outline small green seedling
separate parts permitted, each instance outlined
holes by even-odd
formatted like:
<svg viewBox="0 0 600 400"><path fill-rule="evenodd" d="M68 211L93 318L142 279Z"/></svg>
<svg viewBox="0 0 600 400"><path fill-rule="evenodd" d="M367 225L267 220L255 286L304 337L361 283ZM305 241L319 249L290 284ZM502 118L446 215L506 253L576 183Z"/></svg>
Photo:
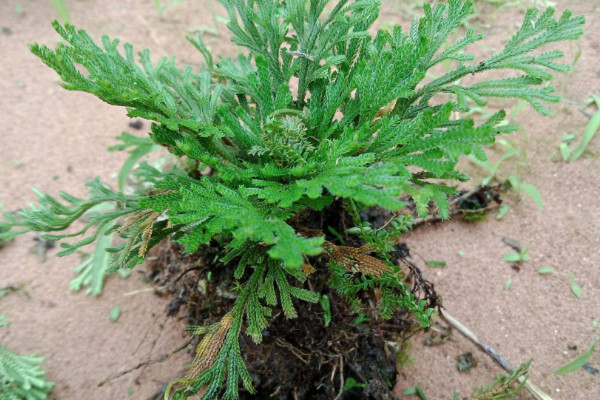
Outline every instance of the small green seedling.
<svg viewBox="0 0 600 400"><path fill-rule="evenodd" d="M464 257L465 255L464 251L463 250L459 250L457 253L460 257Z"/></svg>
<svg viewBox="0 0 600 400"><path fill-rule="evenodd" d="M111 322L115 322L119 319L120 315L121 312L120 307L116 306L112 308L109 315Z"/></svg>
<svg viewBox="0 0 600 400"><path fill-rule="evenodd" d="M503 205L500 205L496 218L498 220L502 220L508 211L509 210L509 206L505 204L501 204Z"/></svg>
<svg viewBox="0 0 600 400"><path fill-rule="evenodd" d="M554 272L554 268L550 267L542 267L538 270L538 274L542 275L546 274L550 274Z"/></svg>
<svg viewBox="0 0 600 400"><path fill-rule="evenodd" d="M506 149L504 153L497 162L492 163L488 160L482 160L473 155L469 155L468 159L488 172L490 175L482 180L482 185L488 185L492 180L507 181L511 187L520 196L523 192L532 198L532 199L541 210L543 210L543 202L537 189L533 184L522 183L521 170L527 166L526 156L524 151L517 147L516 143L501 139L496 141ZM517 170L515 174L511 174L504 180L498 176L499 169L501 164L516 156L520 157L516 164ZM497 219L501 219L505 215L508 210L508 205L502 210L498 212Z"/></svg>
<svg viewBox="0 0 600 400"><path fill-rule="evenodd" d="M572 293L577 297L580 298L582 298L582 290L580 286L576 284L574 277L572 273L569 273L569 278L570 280Z"/></svg>
<svg viewBox="0 0 600 400"><path fill-rule="evenodd" d="M519 154L520 154L520 149L514 147L508 148L500 158L499 160L493 163L488 160L482 160L478 159L475 155L469 155L467 158L475 164L487 171L490 175L482 180L482 185L486 185L490 183L493 179L497 178L498 171L502 163L507 160Z"/></svg>
<svg viewBox="0 0 600 400"><path fill-rule="evenodd" d="M366 384L357 382L354 378L349 378L345 380L342 390L344 392L348 391L354 388L363 388L367 385Z"/></svg>
<svg viewBox="0 0 600 400"><path fill-rule="evenodd" d="M565 134L561 139L561 144L559 145L559 149L561 156L562 160L565 162L569 161L569 158L572 153L573 149L572 151L571 145L576 137L574 134Z"/></svg>
<svg viewBox="0 0 600 400"><path fill-rule="evenodd" d="M329 326L331 322L331 310L330 303L328 295L324 294L320 296L319 304L320 304L322 308L324 313L323 316L325 327Z"/></svg>
<svg viewBox="0 0 600 400"><path fill-rule="evenodd" d="M401 394L406 395L416 395L422 400L427 400L427 398L421 388L417 386L414 386L414 387L407 389Z"/></svg>
<svg viewBox="0 0 600 400"><path fill-rule="evenodd" d="M570 373L575 371L581 368L588 360L594 352L598 339L598 337L596 337L593 342L590 348L583 354L568 364L557 370L552 373L557 375Z"/></svg>
<svg viewBox="0 0 600 400"><path fill-rule="evenodd" d="M520 177L516 175L510 175L507 179L508 183L510 184L514 191L518 193L519 195L523 192L529 196L536 204L540 210L544 210L542 198L538 190L535 186L531 184L523 183Z"/></svg>
<svg viewBox="0 0 600 400"><path fill-rule="evenodd" d="M530 249L528 248L524 248L519 252L512 252L507 254L502 257L502 261L514 263L512 262L525 262L529 260L529 258L528 254Z"/></svg>
<svg viewBox="0 0 600 400"><path fill-rule="evenodd" d="M505 291L508 292L512 284L512 279L509 278L506 282L505 285Z"/></svg>
<svg viewBox="0 0 600 400"><path fill-rule="evenodd" d="M592 94L591 96L593 101L597 104L598 110L592 117L585 128L583 136L581 141L576 149L570 154L569 161L571 162L575 161L583 155L592 139L596 134L600 128L600 98L597 96Z"/></svg>
<svg viewBox="0 0 600 400"><path fill-rule="evenodd" d="M446 262L444 261L431 260L427 260L426 262L426 266L431 267L444 267L446 266Z"/></svg>

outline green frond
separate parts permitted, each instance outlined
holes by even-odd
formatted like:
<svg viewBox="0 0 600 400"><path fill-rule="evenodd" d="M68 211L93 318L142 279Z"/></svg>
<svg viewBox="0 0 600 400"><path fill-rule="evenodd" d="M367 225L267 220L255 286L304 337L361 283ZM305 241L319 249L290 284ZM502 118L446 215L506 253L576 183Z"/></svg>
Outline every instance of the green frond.
<svg viewBox="0 0 600 400"><path fill-rule="evenodd" d="M34 355L24 356L20 356L4 346L0 345L0 395L3 399L20 400L42 400L47 399L47 395L55 384L47 381L44 370L40 366L45 359Z"/></svg>

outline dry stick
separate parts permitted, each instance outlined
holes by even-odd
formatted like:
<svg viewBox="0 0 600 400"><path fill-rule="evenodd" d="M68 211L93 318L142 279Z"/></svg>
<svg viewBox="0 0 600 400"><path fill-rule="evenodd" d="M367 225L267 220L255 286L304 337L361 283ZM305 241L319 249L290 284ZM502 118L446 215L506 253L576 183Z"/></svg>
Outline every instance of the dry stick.
<svg viewBox="0 0 600 400"><path fill-rule="evenodd" d="M512 372L514 369L513 365L488 344L477 337L466 327L445 311L440 310L440 313L445 320L468 339L479 347L503 368L508 372ZM552 398L535 385L528 379L523 386L532 394L532 396L537 400L552 400ZM522 382L525 378L520 376L519 381Z"/></svg>
<svg viewBox="0 0 600 400"><path fill-rule="evenodd" d="M184 349L192 343L193 338L187 341L180 347L168 353L157 359L148 360L137 365L125 371L121 372L102 381L97 385L100 387L111 381L120 377L136 370L145 366L156 363L165 361L169 358L174 354Z"/></svg>

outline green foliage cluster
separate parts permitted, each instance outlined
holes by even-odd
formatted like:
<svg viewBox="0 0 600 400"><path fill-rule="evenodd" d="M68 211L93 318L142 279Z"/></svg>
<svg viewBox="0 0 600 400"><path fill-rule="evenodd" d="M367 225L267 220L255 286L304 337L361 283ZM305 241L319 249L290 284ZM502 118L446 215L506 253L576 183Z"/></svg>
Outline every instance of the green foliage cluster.
<svg viewBox="0 0 600 400"><path fill-rule="evenodd" d="M55 384L46 380L44 370L39 367L44 359L35 355L23 356L17 354L0 344L0 399L5 400L44 400L54 385Z"/></svg>
<svg viewBox="0 0 600 400"><path fill-rule="evenodd" d="M147 251L166 237L193 252L213 239L223 245L223 263L239 262L235 277L241 288L227 326L227 333L214 344L218 352L212 363L185 382L187 387L176 391L175 398L184 398L206 386L203 399L237 399L239 380L251 392L253 383L241 357L238 337L243 328L257 343L278 303L287 317L296 317L293 298L317 303L321 296L300 286L309 278L302 266L324 252L325 236L307 234L293 222L302 211L319 211L337 199L359 210L374 204L395 211L406 205L398 199L404 192L413 198L419 214L426 215L433 201L445 219L448 215L448 196L456 192L449 182L468 178L455 169L458 159L468 154L485 160L484 146L492 144L496 136L517 129L504 121L505 111L496 112L478 126L469 118L455 118L455 111L468 111L470 102L482 107L489 97L521 98L542 114L550 113L543 103L559 101L548 82L553 71L564 72L570 67L555 61L563 55L560 50L536 51L549 44L576 39L582 34L584 19L567 11L557 20L552 9L527 11L522 25L502 50L480 62L464 51L483 37L469 29L453 40L466 18L475 13L472 0L453 0L433 6L425 5L423 18L415 19L409 31L403 32L400 27L368 34L381 6L377 0L340 0L329 8L327 0L221 0L228 13L233 42L247 49L243 56L215 60L199 36L188 39L203 54L206 66L199 73L191 67L178 68L174 60L166 57L153 64L148 49L138 53L138 63L132 46L104 36L100 47L85 31L53 23L62 40L54 50L33 43L30 50L61 76L64 88L91 93L109 104L127 107L128 116L152 120L150 139L136 143L134 137L120 137L135 157L156 143L188 163L164 171L142 163L136 175L141 189L132 194L115 191L98 179L88 182L89 198L83 199L60 192L61 200L36 191L39 204L5 217L12 231L0 234L2 240L30 231L46 232L45 237L54 241L83 235L77 243L61 243L63 256L116 232L125 242L105 250L114 254L111 269L131 268L142 262ZM348 271L331 261L331 285L359 309L356 293L376 287L382 290L381 316L388 317L398 308L411 310L424 327L430 312L409 293L398 267L378 276ZM391 241L359 223L362 238L371 244L385 263ZM517 71L518 76L463 84L461 78L497 70ZM450 59L456 67L434 79L425 78L429 70ZM88 211L88 223L78 233L59 233ZM398 234L409 221L395 221L393 228Z"/></svg>

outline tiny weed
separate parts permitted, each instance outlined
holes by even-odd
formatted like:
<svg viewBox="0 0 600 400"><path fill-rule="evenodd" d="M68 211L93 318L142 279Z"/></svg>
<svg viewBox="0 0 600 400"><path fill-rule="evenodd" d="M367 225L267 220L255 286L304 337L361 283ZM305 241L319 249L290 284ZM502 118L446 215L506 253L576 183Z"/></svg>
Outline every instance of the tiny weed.
<svg viewBox="0 0 600 400"><path fill-rule="evenodd" d="M424 393L422 389L418 386L414 386L414 387L407 389L401 394L406 395L415 395L419 397L419 399L423 400L427 400L427 398Z"/></svg>
<svg viewBox="0 0 600 400"><path fill-rule="evenodd" d="M468 156L468 159L489 173L487 177L482 180L482 185L488 185L492 180L508 182L510 186L520 197L522 193L527 194L536 204L543 211L543 202L538 190L534 185L526 183L522 183L521 171L527 167L527 160L525 152L514 143L503 139L496 141L506 149L501 157L494 164L488 160L482 160L474 155ZM518 157L516 164L516 173L510 175L505 179L500 178L499 173L500 166L508 160ZM501 219L505 215L508 210L508 205L503 210L502 214L498 213L497 219Z"/></svg>
<svg viewBox="0 0 600 400"><path fill-rule="evenodd" d="M554 268L550 267L543 267L539 269L538 270L538 274L542 275L549 274L553 273L554 272Z"/></svg>
<svg viewBox="0 0 600 400"><path fill-rule="evenodd" d="M592 117L585 128L583 136L579 144L576 149L572 151L568 160L571 162L575 161L583 155L592 139L596 134L600 128L600 99L598 96L591 94L592 101L596 103L598 110Z"/></svg>
<svg viewBox="0 0 600 400"><path fill-rule="evenodd" d="M120 307L116 306L112 308L109 315L111 322L115 322L119 319L120 315L121 312Z"/></svg>
<svg viewBox="0 0 600 400"><path fill-rule="evenodd" d="M576 297L581 298L582 298L582 290L580 286L576 284L574 277L572 273L569 273L569 276L571 287L572 292Z"/></svg>
<svg viewBox="0 0 600 400"><path fill-rule="evenodd" d="M444 267L446 266L446 262L444 261L431 260L427 260L426 262L426 266L431 267Z"/></svg>
<svg viewBox="0 0 600 400"><path fill-rule="evenodd" d="M530 248L524 248L519 252L512 252L507 254L502 257L502 261L513 263L514 262L525 262L529 260L529 255L528 257L529 249Z"/></svg>
<svg viewBox="0 0 600 400"><path fill-rule="evenodd" d="M345 380L342 390L344 392L348 391L354 388L363 388L367 385L366 384L357 382L354 378L349 378Z"/></svg>
<svg viewBox="0 0 600 400"><path fill-rule="evenodd" d="M509 206L505 204L501 204L503 205L500 205L496 218L498 220L502 220L506 214L509 210Z"/></svg>
<svg viewBox="0 0 600 400"><path fill-rule="evenodd" d="M574 134L565 134L561 139L561 143L559 146L559 151L563 162L569 162L569 158L572 153L572 150L571 145L576 137Z"/></svg>
<svg viewBox="0 0 600 400"><path fill-rule="evenodd" d="M594 352L598 340L598 336L593 341L591 347L583 354L577 358L566 365L553 372L553 374L557 374L557 375L570 373L575 371L579 369L584 366L584 365L588 360Z"/></svg>
<svg viewBox="0 0 600 400"><path fill-rule="evenodd" d="M544 210L542 198L538 190L534 185L521 182L521 178L517 175L510 175L507 180L515 192L519 193L520 196L523 192L526 194L533 200L540 210Z"/></svg>

